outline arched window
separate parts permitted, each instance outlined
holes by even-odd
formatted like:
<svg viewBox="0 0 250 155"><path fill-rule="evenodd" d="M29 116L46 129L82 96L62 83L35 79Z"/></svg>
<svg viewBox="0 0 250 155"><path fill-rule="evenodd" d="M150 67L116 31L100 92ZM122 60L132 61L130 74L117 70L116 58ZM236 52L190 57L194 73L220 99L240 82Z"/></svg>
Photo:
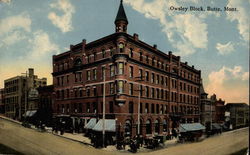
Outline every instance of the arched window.
<svg viewBox="0 0 250 155"><path fill-rule="evenodd" d="M130 137L132 134L132 128L131 121L130 120L126 120L125 125L125 137Z"/></svg>
<svg viewBox="0 0 250 155"><path fill-rule="evenodd" d="M156 120L155 121L155 134L159 134L160 130L160 123L158 119Z"/></svg>
<svg viewBox="0 0 250 155"><path fill-rule="evenodd" d="M74 66L81 66L82 64L82 62L80 58L76 59L74 62Z"/></svg>
<svg viewBox="0 0 250 155"><path fill-rule="evenodd" d="M146 134L151 134L152 133L151 124L151 120L147 120L146 123Z"/></svg>
<svg viewBox="0 0 250 155"><path fill-rule="evenodd" d="M123 52L124 44L123 43L119 43L119 50L121 54Z"/></svg>

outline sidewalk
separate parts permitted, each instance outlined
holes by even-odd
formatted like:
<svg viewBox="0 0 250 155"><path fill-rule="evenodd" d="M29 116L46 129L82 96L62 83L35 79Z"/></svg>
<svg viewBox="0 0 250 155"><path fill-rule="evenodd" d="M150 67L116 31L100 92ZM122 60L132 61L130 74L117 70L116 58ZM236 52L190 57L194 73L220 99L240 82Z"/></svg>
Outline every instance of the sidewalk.
<svg viewBox="0 0 250 155"><path fill-rule="evenodd" d="M48 130L46 131L56 136L62 137L67 139L82 143L86 145L91 145L91 140L87 137L85 137L83 133L78 134L78 133L73 134L71 133L64 133L62 136L59 131L58 134L54 133L51 132L53 131L48 131Z"/></svg>

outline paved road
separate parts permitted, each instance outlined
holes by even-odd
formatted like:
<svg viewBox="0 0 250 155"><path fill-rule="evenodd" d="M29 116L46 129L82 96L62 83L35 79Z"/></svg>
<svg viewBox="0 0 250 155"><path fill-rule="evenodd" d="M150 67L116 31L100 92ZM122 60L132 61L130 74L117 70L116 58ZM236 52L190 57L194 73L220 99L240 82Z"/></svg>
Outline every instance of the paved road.
<svg viewBox="0 0 250 155"><path fill-rule="evenodd" d="M0 118L0 143L15 149L25 154L47 154L74 155L82 154L89 155L107 155L120 154L124 155L128 153L114 151L106 151L98 149L76 142L71 141L48 133L41 133L31 129L24 128L17 124L4 120ZM248 128L226 133L219 136L212 137L201 142L187 144L183 144L160 150L151 152L143 153L138 154L146 154L150 155L154 154L159 155L164 155L168 154L175 155L183 154L188 155L188 154L193 155L207 154L216 155L230 154L248 146L248 134L249 136Z"/></svg>

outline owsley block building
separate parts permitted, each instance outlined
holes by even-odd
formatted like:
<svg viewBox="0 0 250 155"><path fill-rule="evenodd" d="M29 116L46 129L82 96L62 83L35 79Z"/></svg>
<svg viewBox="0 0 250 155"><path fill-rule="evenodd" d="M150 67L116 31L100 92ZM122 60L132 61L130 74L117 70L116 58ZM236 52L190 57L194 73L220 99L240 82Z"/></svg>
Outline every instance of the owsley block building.
<svg viewBox="0 0 250 155"><path fill-rule="evenodd" d="M139 132L142 136L166 135L171 133L172 129L177 128L179 123L191 123L200 122L199 102L200 98L199 93L200 87L201 71L196 69L185 62L181 62L180 57L172 54L172 52L165 53L159 50L156 45L151 46L140 40L138 34L131 35L127 33L128 21L121 1L120 6L115 21L115 33L92 42L88 43L84 40L78 44L70 46L70 50L61 54L53 56L53 81L56 97L54 107L54 114L58 116L70 116L74 118L74 125L85 119L91 120L95 120L91 130L101 131L103 129L97 129L103 115L103 101L105 101L106 132L113 132L121 134L125 136L134 136ZM138 116L140 121L138 126Z"/></svg>

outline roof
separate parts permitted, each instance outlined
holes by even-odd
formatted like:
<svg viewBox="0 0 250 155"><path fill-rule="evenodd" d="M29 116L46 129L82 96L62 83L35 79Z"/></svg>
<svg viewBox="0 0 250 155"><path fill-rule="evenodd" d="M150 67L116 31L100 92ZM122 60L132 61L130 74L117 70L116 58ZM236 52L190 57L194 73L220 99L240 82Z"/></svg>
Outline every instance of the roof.
<svg viewBox="0 0 250 155"><path fill-rule="evenodd" d="M115 21L115 23L118 21L124 21L128 23L128 22L125 11L123 5L123 0L121 0L119 8Z"/></svg>
<svg viewBox="0 0 250 155"><path fill-rule="evenodd" d="M87 129L93 129L96 124L96 118L91 118L89 122L86 124L84 128Z"/></svg>
<svg viewBox="0 0 250 155"><path fill-rule="evenodd" d="M186 124L180 124L179 129L180 132L197 131L200 130L204 130L205 128L202 124L198 123L188 123Z"/></svg>
<svg viewBox="0 0 250 155"><path fill-rule="evenodd" d="M208 95L205 91L202 83L200 89L200 94L204 94Z"/></svg>
<svg viewBox="0 0 250 155"><path fill-rule="evenodd" d="M116 131L116 120L114 119L105 119L105 131L109 131L114 132ZM93 130L98 131L102 131L103 129L103 119L100 119L93 129Z"/></svg>

